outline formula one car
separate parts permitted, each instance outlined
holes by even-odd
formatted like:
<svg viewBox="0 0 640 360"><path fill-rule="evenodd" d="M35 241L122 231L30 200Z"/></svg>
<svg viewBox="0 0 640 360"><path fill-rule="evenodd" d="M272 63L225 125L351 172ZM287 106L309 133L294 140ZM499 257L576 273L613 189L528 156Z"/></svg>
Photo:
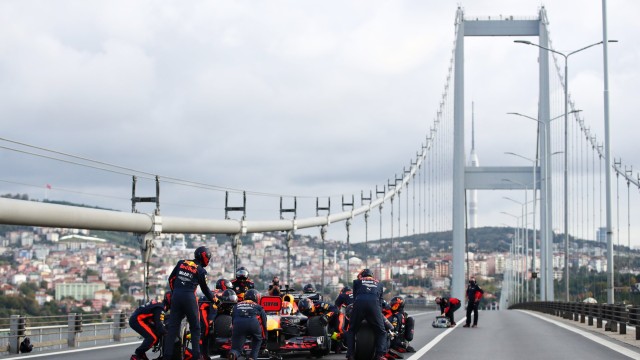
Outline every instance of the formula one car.
<svg viewBox="0 0 640 360"><path fill-rule="evenodd" d="M264 296L261 300L261 304L267 314L267 334L266 349L271 358L281 358L280 354L302 351L308 351L314 356L319 357L329 354L331 347L331 338L327 331L327 327L321 323L320 319L316 317L308 318L301 314L294 312L294 305L289 302L284 302L279 296Z"/></svg>

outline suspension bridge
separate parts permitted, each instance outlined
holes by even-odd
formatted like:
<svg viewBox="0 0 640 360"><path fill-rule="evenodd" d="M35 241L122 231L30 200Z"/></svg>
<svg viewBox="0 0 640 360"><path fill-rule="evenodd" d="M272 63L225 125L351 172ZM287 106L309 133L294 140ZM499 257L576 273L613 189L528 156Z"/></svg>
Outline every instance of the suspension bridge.
<svg viewBox="0 0 640 360"><path fill-rule="evenodd" d="M148 263L158 238L165 234L231 234L234 258L243 257L240 237L248 234L279 231L286 233L288 249L295 233L304 229L317 229L324 243L328 230L341 224L345 225L347 250L350 245L350 228L355 221L364 221L366 229L365 241L369 240L369 226L373 229L375 216L379 221L379 239L390 238L390 248L393 253L394 239L403 235L450 231L452 237L451 296L464 298L465 278L470 275L465 263L469 209L468 193L478 190L517 190L525 193L520 215L507 214L516 219L518 230L514 237L505 275L502 308L520 303L562 300L569 302L578 298L567 289L558 295L553 286L556 279L564 277L568 285L569 267L580 266L580 259L571 255L573 238L607 243L608 300L612 305L615 301L613 271L631 271L629 262L624 270L614 263L614 217L618 246L621 232L626 235L630 248L633 220L631 206L639 202L640 176L610 152L607 134L595 134L586 116L571 96L566 64L569 56L592 47L606 49L610 42L605 31L603 40L567 54L555 49L550 32L546 10L542 7L537 15L529 18L505 17L468 18L460 7L455 16L455 37L441 98L422 141L406 163L398 165L399 172L389 175L386 183L375 184L359 193L336 196L299 196L274 194L224 187L141 171L109 163L101 162L2 137L2 149L126 176L131 179L131 213L6 198L0 198L0 224L129 232L139 234L144 263ZM523 121L535 121L538 130L531 133L535 156L531 158L513 154L527 161L527 166L477 166L466 161L465 127L469 117L465 112L465 41L466 37L513 37L520 51L529 51L532 57L537 56L539 77L536 116L510 113ZM184 217L166 212L161 200L166 188L188 187L217 192L224 202L224 218L217 219ZM261 198L278 199L279 203L273 218L255 219L250 216L252 203ZM501 324L492 312L487 321L508 333L511 326L534 318L520 319L521 314L509 315L510 325ZM141 197L138 181L155 184L155 194ZM428 347L439 335L429 331L419 342ZM343 279L353 278L356 271L348 262ZM147 213L139 211L142 203L153 203L156 207ZM323 250L322 269L322 284L327 286L324 275L325 258ZM563 236L564 242L559 246L553 242L554 236ZM630 357L638 356L627 349L616 352ZM550 350L554 355L562 352L559 344ZM585 357L597 350L584 346ZM503 358L512 358L513 353L505 350ZM625 216L627 225L625 230L619 223ZM383 221L390 232L383 234ZM525 344L526 340L519 337L515 342ZM457 341L477 341L466 337ZM445 355L451 353L444 350L435 350Z"/></svg>

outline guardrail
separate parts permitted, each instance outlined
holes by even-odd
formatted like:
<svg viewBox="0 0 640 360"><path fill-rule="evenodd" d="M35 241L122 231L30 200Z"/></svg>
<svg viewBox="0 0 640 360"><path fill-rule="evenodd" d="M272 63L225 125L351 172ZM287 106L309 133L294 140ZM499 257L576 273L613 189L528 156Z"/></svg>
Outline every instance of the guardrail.
<svg viewBox="0 0 640 360"><path fill-rule="evenodd" d="M0 323L9 328L0 328L0 354L17 354L20 350L20 343L28 336L33 346L33 351L39 351L66 348L75 348L93 346L122 341L128 338L137 338L138 334L129 328L127 314L123 312L115 312L110 319L99 314L95 315L72 313L63 316L33 317L21 315L13 315L7 319L0 319Z"/></svg>
<svg viewBox="0 0 640 360"><path fill-rule="evenodd" d="M593 326L595 322L597 328L604 328L605 331L618 332L622 335L627 334L627 326L631 326L635 327L636 333L636 340L640 340L640 307L622 304L600 304L573 302L569 303L563 302L529 302L513 305L509 309L520 309L536 311L561 317L565 319L572 320Z"/></svg>

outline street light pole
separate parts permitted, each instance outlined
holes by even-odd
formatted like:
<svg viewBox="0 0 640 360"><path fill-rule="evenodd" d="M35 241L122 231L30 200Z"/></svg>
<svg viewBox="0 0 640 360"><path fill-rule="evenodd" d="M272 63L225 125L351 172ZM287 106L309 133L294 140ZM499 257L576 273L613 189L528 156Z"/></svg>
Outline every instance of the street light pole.
<svg viewBox="0 0 640 360"><path fill-rule="evenodd" d="M536 212L537 184L538 182L536 178L536 165L539 159L538 155L534 160L511 152L505 153L508 154L520 157L533 163L533 179L532 192L534 201L533 206L533 226L532 273L536 272L536 253L537 249L536 236L536 220L535 216ZM548 239L547 232L542 232L542 228L541 231L544 236L541 243L545 246L541 250L541 270L544 269L547 271L546 262L546 249L551 249L552 247ZM542 121L527 115L515 112L510 112L506 114L521 116L537 122L541 125L540 128L544 131L544 135L546 138L547 129L547 125ZM552 154L548 154L548 142L544 142L545 147L543 150L544 156L548 157L544 163L547 169L549 168L550 158ZM536 301L537 293L537 279L532 277L533 283L533 301ZM549 201L548 197L540 200L544 202L544 211L546 219L548 219L548 205ZM545 281L546 277L541 277L541 289L545 288ZM545 171L543 175L545 176L544 183L547 186L548 171ZM581 110L572 110L569 114L583 111ZM563 116L563 114L548 121L550 122ZM544 222L549 226L549 221ZM543 193L548 194L548 190ZM543 296L541 292L541 299ZM540 179L541 183L543 179Z"/></svg>
<svg viewBox="0 0 640 360"><path fill-rule="evenodd" d="M525 273L523 277L525 297L524 295L525 301L529 300L528 274L529 267L528 260L528 244L529 240L528 231L528 209L527 190L526 185L522 184L525 188L525 199L524 203L520 202L509 197L503 197L503 198L514 202L521 205L521 209L524 225L523 235L524 247L524 265ZM504 179L503 180L511 181L512 180ZM534 215L535 218L535 212Z"/></svg>
<svg viewBox="0 0 640 360"><path fill-rule="evenodd" d="M514 42L533 46L558 54L564 58L564 114L564 241L564 245L565 253L564 257L565 261L565 299L568 303L570 299L569 292L569 268L568 257L569 247L568 224L568 58L572 55L597 45L603 44L604 40L584 47L566 54L525 40L515 40ZM610 40L607 42L617 42L617 40Z"/></svg>
<svg viewBox="0 0 640 360"><path fill-rule="evenodd" d="M520 277L519 270L520 270L519 257L515 255L518 254L518 245L521 231L519 229L521 225L520 218L522 218L504 211L500 213L516 218L516 227L514 230L514 239L512 240L513 252L514 255L512 264L514 264L514 287L515 303L519 303L520 297L520 288L518 285L520 282ZM518 262L517 268L515 268L516 264Z"/></svg>

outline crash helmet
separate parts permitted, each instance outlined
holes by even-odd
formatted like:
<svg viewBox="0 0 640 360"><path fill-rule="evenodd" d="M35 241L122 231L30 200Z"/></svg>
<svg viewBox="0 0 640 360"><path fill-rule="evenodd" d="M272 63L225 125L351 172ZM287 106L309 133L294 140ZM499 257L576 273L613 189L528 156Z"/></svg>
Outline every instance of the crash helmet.
<svg viewBox="0 0 640 360"><path fill-rule="evenodd" d="M166 310L170 309L171 305L171 299L172 293L170 292L166 292L164 295L162 302L163 302L165 309Z"/></svg>
<svg viewBox="0 0 640 360"><path fill-rule="evenodd" d="M220 298L223 303L236 303L238 302L238 298L234 290L230 289L226 289L228 290L224 290Z"/></svg>
<svg viewBox="0 0 640 360"><path fill-rule="evenodd" d="M366 277L373 277L373 273L370 269L366 268L360 272L359 276L363 278Z"/></svg>
<svg viewBox="0 0 640 360"><path fill-rule="evenodd" d="M303 289L303 293L309 294L310 293L314 293L316 292L315 288L312 284L308 283L310 284L306 284Z"/></svg>
<svg viewBox="0 0 640 360"><path fill-rule="evenodd" d="M211 258L211 253L208 248L204 246L200 246L195 250L194 255L194 259L204 267L208 266L209 263Z"/></svg>
<svg viewBox="0 0 640 360"><path fill-rule="evenodd" d="M284 301L282 302L281 311L281 315L292 315L294 312L293 304L288 301Z"/></svg>
<svg viewBox="0 0 640 360"><path fill-rule="evenodd" d="M215 288L223 291L232 288L232 285L230 281L226 279L222 278L221 278L217 280Z"/></svg>
<svg viewBox="0 0 640 360"><path fill-rule="evenodd" d="M312 313L314 309L314 305L313 301L309 298L302 298L304 299L300 299L298 303L298 307L299 311L303 313L303 314Z"/></svg>
<svg viewBox="0 0 640 360"><path fill-rule="evenodd" d="M259 292L257 290L253 289L249 289L244 295L244 300L250 300L256 303L259 303L261 298L261 296Z"/></svg>
<svg viewBox="0 0 640 360"><path fill-rule="evenodd" d="M249 274L248 270L244 267L239 267L236 272L236 279L240 280L244 280L248 279L249 275Z"/></svg>
<svg viewBox="0 0 640 360"><path fill-rule="evenodd" d="M389 304L392 311L403 311L405 302L403 298L399 296L396 296L391 299Z"/></svg>
<svg viewBox="0 0 640 360"><path fill-rule="evenodd" d="M293 295L289 294L287 294L283 296L283 302L285 302L294 303L295 299Z"/></svg>

